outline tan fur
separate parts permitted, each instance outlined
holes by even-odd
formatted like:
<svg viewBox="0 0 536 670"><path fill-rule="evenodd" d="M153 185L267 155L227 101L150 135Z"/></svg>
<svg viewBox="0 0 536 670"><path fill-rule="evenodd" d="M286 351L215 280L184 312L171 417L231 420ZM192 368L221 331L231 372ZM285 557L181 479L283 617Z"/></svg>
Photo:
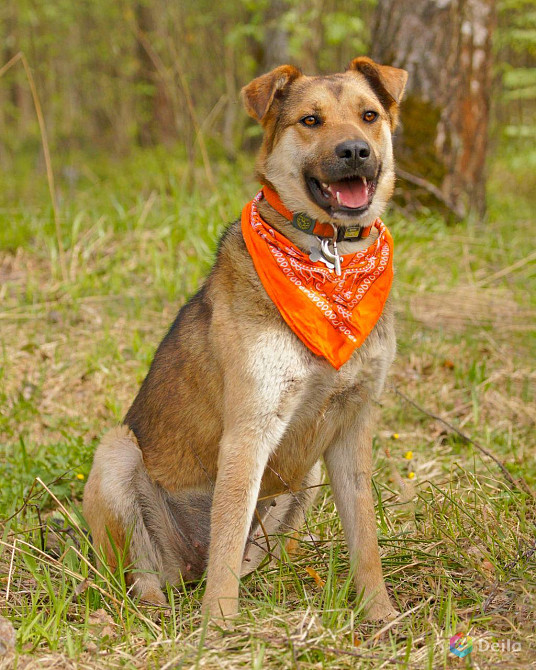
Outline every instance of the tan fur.
<svg viewBox="0 0 536 670"><path fill-rule="evenodd" d="M255 568L267 553L278 557L281 546L275 535L293 536L302 524L320 481L320 458L324 458L347 539L358 593L367 602L371 619L394 615L382 578L371 485L373 404L380 394L396 347L390 301L369 337L339 371L309 351L290 330L263 289L246 248L238 221L223 236L212 272L197 295L183 309L159 347L150 370L122 426L107 435L97 450L84 497L84 511L96 545L102 547L105 559L113 566L116 559L107 535L132 564L130 580L139 596L157 603L164 599L159 588L167 582L199 578L207 567L204 609L215 616L231 616L237 612L240 577ZM406 76L401 70L379 66L366 59L354 59L345 73L326 77L305 77L293 66L283 66L254 81L242 91L246 108L266 129L256 170L262 182L274 186L287 208L324 220L331 218L309 197L304 184L304 169L314 169L320 177L333 160L333 146L346 139L365 138L382 168L372 205L357 222L365 227L380 214L392 192L394 179L391 134ZM260 211L265 219L305 251L312 239L293 228L263 200ZM325 122L314 135L298 121L311 112L322 113ZM371 239L340 244L341 253L354 252L371 243ZM363 110L373 107L380 115L374 126L362 123ZM339 227L356 221L339 215L332 220Z"/></svg>

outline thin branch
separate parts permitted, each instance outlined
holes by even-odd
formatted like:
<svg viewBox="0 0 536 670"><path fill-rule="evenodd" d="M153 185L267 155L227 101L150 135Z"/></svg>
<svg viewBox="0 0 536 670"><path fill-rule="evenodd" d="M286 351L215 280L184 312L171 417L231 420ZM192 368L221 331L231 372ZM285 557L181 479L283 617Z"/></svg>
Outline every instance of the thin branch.
<svg viewBox="0 0 536 670"><path fill-rule="evenodd" d="M272 552L267 531L262 519L256 507L255 509L255 515L262 531L266 542L267 552L272 555Z"/></svg>
<svg viewBox="0 0 536 670"><path fill-rule="evenodd" d="M509 573L520 563L529 561L536 552L536 541L534 541L532 545L523 552L519 552L517 558L505 565L503 569L505 573ZM498 579L493 586L489 595L486 599L482 606L482 614L489 613L489 609L496 597L498 589L501 583ZM502 583L503 587L507 586L514 578L512 577L506 581Z"/></svg>
<svg viewBox="0 0 536 670"><path fill-rule="evenodd" d="M201 126L198 120L189 87L188 82L181 64L180 56L175 50L173 42L170 41L169 45L174 54L174 67L177 74L184 94L188 109L196 134L196 138L199 144L206 175L209 182L213 190L217 193L217 189L207 149L202 131Z"/></svg>
<svg viewBox="0 0 536 670"><path fill-rule="evenodd" d="M16 63L21 59L21 53L19 52L8 61L5 65L0 68L0 77L1 77Z"/></svg>
<svg viewBox="0 0 536 670"><path fill-rule="evenodd" d="M41 139L45 162L48 185L53 211L56 239L61 271L63 281L67 281L67 271L61 233L53 172L45 122L34 79L29 65L23 52L18 52L15 56L8 61L0 70L0 77L4 75L13 65L20 61L24 68L29 85L40 130Z"/></svg>
<svg viewBox="0 0 536 670"><path fill-rule="evenodd" d="M175 63L174 67L179 79L183 92L191 122L196 134L196 139L199 144L203 164L207 180L212 190L217 193L218 189L215 180L201 126L198 120L186 77L180 64L180 58L175 51ZM137 38L153 64L157 73L167 90L172 89L166 67L159 55L153 47L146 34L137 26L133 24L132 27ZM220 214L225 221L226 218L225 213L220 209Z"/></svg>
<svg viewBox="0 0 536 670"><path fill-rule="evenodd" d="M476 286L484 286L489 283L507 275L514 271L519 269L532 261L536 260L536 250L530 254L520 259L514 263L476 282Z"/></svg>
<svg viewBox="0 0 536 670"><path fill-rule="evenodd" d="M393 385L392 388L395 393L406 402L425 415L439 422L456 434L466 442L471 444L497 464L505 478L515 489L522 490L534 498L534 494L525 482L521 480L522 487L514 479L502 462L492 453L470 437L464 433L458 428L439 416L423 408Z"/></svg>
<svg viewBox="0 0 536 670"><path fill-rule="evenodd" d="M304 524L311 539L312 543L320 561L322 562L329 572L329 567L327 563L323 558L322 554L315 538L310 528L307 518L307 510L299 498L297 493L308 488L294 491L278 472L268 464L267 466L271 471L283 484L286 487L288 495L292 496L302 512L303 516Z"/></svg>
<svg viewBox="0 0 536 670"><path fill-rule="evenodd" d="M9 599L11 583L13 574L14 560L16 549L17 538L15 538L13 542L11 556L9 569L8 576L7 586L5 598L6 603L8 603Z"/></svg>
<svg viewBox="0 0 536 670"><path fill-rule="evenodd" d="M445 197L439 188L430 182L424 179L397 167L396 170L396 175L402 179L419 187L422 188L432 195L441 202L460 219L463 219L465 215L465 211L460 206L455 204Z"/></svg>
<svg viewBox="0 0 536 670"><path fill-rule="evenodd" d="M4 525L14 518L21 514L33 499L41 497L45 495L46 491L33 491L38 482L38 478L35 478L30 488L23 501L23 504L10 516L4 519L0 519L0 524ZM48 483L48 487L52 487L66 477L71 473L76 471L80 467L81 463L79 463L60 475L52 481Z"/></svg>

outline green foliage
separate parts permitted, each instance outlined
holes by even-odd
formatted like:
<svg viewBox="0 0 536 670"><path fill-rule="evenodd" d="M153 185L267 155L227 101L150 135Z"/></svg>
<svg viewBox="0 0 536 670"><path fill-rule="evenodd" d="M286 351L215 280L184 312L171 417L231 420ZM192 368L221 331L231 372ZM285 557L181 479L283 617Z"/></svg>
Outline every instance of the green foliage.
<svg viewBox="0 0 536 670"><path fill-rule="evenodd" d="M0 5L0 35L5 45L3 61L23 50L32 68L46 119L52 152L66 157L66 170L71 152L102 150L123 156L133 145L180 141L185 146L190 163L198 150L196 135L200 129L206 140L228 155L259 134L254 124L247 124L237 96L240 87L263 70L268 42L277 30L285 51L280 58L288 58L311 73L339 70L355 55L367 52L376 0L328 2L295 0L281 0L277 3L236 0L217 5L210 1L171 3L164 0L122 0L112 3L101 0L80 3L64 0L36 3L31 0L8 0ZM536 14L530 0L503 0L499 4L499 23L495 38L499 83L494 97L496 117L507 136L531 136L536 99L535 66L536 52ZM26 78L19 64L2 75L0 89L0 166L9 176L15 153L39 155L41 141Z"/></svg>
<svg viewBox="0 0 536 670"><path fill-rule="evenodd" d="M518 54L536 57L536 12L532 0L501 0L498 4L499 18L499 29L496 42L496 46L500 49L509 48Z"/></svg>
<svg viewBox="0 0 536 670"><path fill-rule="evenodd" d="M506 89L505 96L505 100L536 100L536 68L516 68L505 72L503 80Z"/></svg>
<svg viewBox="0 0 536 670"><path fill-rule="evenodd" d="M288 47L288 57L312 72L337 69L367 48L369 22L373 5L370 0L304 4L302 0L288 0L279 4L276 14L271 2L258 3L236 0L216 6L210 1L177 3L131 0L109 3L104 0L80 3L64 0L36 3L29 0L7 0L0 8L0 33L6 46L3 58L7 60L21 50L31 65L46 118L52 153L100 149L124 155L134 143L182 140L191 155L195 149L191 141L198 129L229 152L243 141L245 115L238 115L238 91L248 80L261 73L269 28L277 27ZM3 74L0 90L0 166L9 171L13 154L28 150L38 153L40 139L26 79L19 65Z"/></svg>
<svg viewBox="0 0 536 670"><path fill-rule="evenodd" d="M501 94L496 101L497 114L502 123L502 132L509 138L518 138L522 141L527 137L533 138L536 134L535 126L536 100L536 13L532 0L500 0L499 5L499 20L495 43L497 59L496 70L500 77L502 86Z"/></svg>

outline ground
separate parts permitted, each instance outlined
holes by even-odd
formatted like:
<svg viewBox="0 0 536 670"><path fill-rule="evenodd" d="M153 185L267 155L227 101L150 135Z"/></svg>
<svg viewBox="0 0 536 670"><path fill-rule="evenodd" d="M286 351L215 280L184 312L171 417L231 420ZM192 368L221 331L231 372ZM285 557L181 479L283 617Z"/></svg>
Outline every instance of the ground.
<svg viewBox="0 0 536 670"><path fill-rule="evenodd" d="M82 491L99 437L122 418L147 370L156 347L179 308L201 282L212 261L218 234L255 192L249 156L232 165L214 162L215 184L185 170L186 162L167 151L139 151L118 163L72 158L56 166L62 255L40 164L22 163L7 175L0 201L0 603L0 668L237 668L337 668L536 667L534 491L536 487L534 376L534 253L529 246L532 229L530 194L535 192L536 153L513 154L494 164L489 185L489 219L449 224L432 211L411 212L394 207L384 217L395 239L396 279L393 293L398 315L398 355L380 405L374 443L378 530L387 585L403 616L385 627L363 623L362 607L348 579L348 556L328 485L309 516L306 533L279 564L267 563L243 582L241 615L232 628L222 631L204 627L199 611L204 584L169 590L169 608L149 608L131 598L121 577L96 566L80 513ZM449 651L449 638L459 632L473 637L473 650L463 661Z"/></svg>

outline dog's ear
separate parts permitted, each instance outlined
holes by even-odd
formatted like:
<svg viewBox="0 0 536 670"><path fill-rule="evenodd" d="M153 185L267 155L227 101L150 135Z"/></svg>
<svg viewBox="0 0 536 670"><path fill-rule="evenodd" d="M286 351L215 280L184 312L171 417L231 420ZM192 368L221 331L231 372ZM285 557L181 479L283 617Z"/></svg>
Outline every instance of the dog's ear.
<svg viewBox="0 0 536 670"><path fill-rule="evenodd" d="M347 71L351 70L359 72L364 75L367 80L374 90L381 89L391 98L392 102L399 104L402 98L404 90L408 77L408 73L402 69L389 66L380 65L376 63L368 57L359 57L352 60L347 67Z"/></svg>
<svg viewBox="0 0 536 670"><path fill-rule="evenodd" d="M283 65L276 68L270 72L255 79L243 88L241 92L242 97L247 113L262 124L265 119L267 114L274 102L284 96L292 82L302 75L301 71L295 67L290 65Z"/></svg>
<svg viewBox="0 0 536 670"><path fill-rule="evenodd" d="M368 57L359 57L352 60L347 67L347 71L355 71L361 73L378 96L383 106L391 115L393 128L396 124L396 107L400 104L404 91L408 77L408 73L402 69L389 66L380 65L376 63Z"/></svg>

